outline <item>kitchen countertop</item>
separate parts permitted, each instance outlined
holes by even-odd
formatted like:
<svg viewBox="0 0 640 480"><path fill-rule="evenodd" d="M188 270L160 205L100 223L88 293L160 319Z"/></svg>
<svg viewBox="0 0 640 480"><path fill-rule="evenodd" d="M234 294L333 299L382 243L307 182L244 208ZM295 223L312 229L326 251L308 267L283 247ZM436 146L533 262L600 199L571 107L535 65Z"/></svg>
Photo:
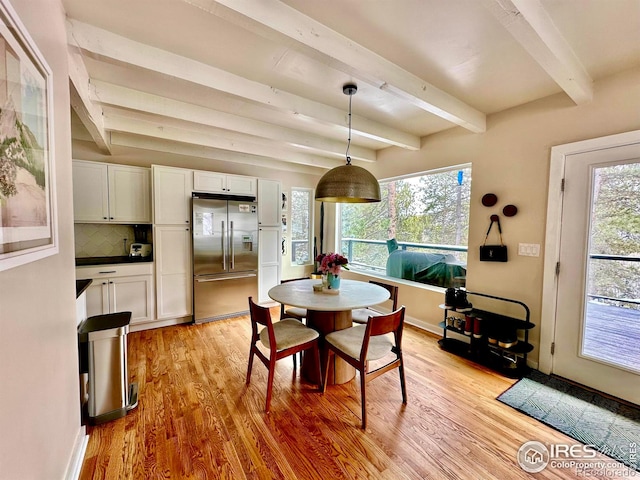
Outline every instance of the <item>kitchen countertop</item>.
<svg viewBox="0 0 640 480"><path fill-rule="evenodd" d="M79 298L82 293L89 287L93 280L89 279L87 280L76 280L76 299Z"/></svg>
<svg viewBox="0 0 640 480"><path fill-rule="evenodd" d="M153 262L153 256L142 257L122 256L109 256L105 257L97 257L75 258L75 266L89 266L96 265L117 264L138 263Z"/></svg>

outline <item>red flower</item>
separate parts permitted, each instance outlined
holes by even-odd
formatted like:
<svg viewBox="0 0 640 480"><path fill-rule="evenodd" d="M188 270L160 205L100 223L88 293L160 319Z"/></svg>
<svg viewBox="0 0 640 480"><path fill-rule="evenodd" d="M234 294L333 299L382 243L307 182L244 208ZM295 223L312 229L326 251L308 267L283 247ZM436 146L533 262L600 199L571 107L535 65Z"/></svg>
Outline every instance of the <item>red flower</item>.
<svg viewBox="0 0 640 480"><path fill-rule="evenodd" d="M337 253L328 253L326 254L320 254L315 258L316 262L319 262L319 271L323 273L331 273L335 275L339 275L342 266L347 270L349 270L347 266L348 262L347 258Z"/></svg>

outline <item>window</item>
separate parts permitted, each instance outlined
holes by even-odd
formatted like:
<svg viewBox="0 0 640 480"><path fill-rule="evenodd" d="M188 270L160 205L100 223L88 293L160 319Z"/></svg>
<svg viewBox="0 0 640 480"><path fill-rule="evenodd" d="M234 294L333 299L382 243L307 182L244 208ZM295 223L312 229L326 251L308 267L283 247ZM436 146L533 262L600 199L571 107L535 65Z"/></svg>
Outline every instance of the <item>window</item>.
<svg viewBox="0 0 640 480"><path fill-rule="evenodd" d="M291 260L292 264L302 265L312 263L312 259L313 217L312 213L313 199L313 189L292 187L290 203L291 211Z"/></svg>
<svg viewBox="0 0 640 480"><path fill-rule="evenodd" d="M419 175L380 182L382 201L376 204L341 204L341 252L348 257L350 268L355 271L376 273L404 279L446 287L464 285L466 274L466 260L471 177L471 167L467 165L423 173Z"/></svg>

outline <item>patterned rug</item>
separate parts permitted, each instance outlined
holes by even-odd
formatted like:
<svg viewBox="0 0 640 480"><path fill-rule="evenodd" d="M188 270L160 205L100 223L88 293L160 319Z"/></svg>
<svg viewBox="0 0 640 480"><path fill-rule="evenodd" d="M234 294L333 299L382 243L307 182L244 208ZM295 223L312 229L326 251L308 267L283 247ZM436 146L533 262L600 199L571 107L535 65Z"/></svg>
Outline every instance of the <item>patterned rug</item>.
<svg viewBox="0 0 640 480"><path fill-rule="evenodd" d="M600 452L640 472L640 407L633 407L589 390L580 387L558 378L546 375L534 370L499 396L498 400L548 425L586 445L592 445Z"/></svg>

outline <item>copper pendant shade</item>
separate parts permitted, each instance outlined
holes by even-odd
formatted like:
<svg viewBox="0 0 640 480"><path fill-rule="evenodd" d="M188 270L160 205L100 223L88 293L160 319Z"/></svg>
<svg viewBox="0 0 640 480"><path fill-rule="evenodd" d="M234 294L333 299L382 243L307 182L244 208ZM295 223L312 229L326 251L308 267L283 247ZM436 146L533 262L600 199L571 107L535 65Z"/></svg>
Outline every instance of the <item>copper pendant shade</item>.
<svg viewBox="0 0 640 480"><path fill-rule="evenodd" d="M358 86L346 83L343 87L343 92L350 96L349 107L349 133L346 156L346 164L332 169L323 175L316 187L315 200L324 202L343 203L357 203L380 202L381 196L379 184L376 178L369 172L363 168L351 164L351 159L348 154L351 140L351 96L355 94Z"/></svg>

